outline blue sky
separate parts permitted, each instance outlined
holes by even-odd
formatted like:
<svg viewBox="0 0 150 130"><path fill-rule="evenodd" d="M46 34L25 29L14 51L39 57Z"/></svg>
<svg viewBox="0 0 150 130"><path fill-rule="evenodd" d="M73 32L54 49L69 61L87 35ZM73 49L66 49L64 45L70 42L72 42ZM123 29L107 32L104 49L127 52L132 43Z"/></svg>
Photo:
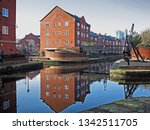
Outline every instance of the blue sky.
<svg viewBox="0 0 150 130"><path fill-rule="evenodd" d="M103 34L107 33L109 35L115 36L115 32L120 29L121 30L130 29L132 23L135 23L135 31L140 32L147 28L150 28L150 0L17 0L17 27L18 25L17 32L17 38L22 38L27 34L31 33L36 34L40 34L40 20L57 5L58 6L59 6L65 10L80 17L80 16L84 16L86 20L90 25L91 23L91 30L97 33L101 33Z"/></svg>

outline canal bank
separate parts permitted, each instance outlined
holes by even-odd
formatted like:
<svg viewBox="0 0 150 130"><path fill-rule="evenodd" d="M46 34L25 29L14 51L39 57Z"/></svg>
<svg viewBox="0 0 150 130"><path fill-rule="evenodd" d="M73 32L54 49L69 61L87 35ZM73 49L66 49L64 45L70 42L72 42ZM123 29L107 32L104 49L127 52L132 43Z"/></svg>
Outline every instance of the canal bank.
<svg viewBox="0 0 150 130"><path fill-rule="evenodd" d="M120 55L110 55L112 56L108 55L110 56L107 55L103 55L103 56L96 58L89 58L88 60L84 61L80 60L82 61L59 61L49 60L48 58L36 57L30 57L30 59L31 61L42 62L44 66L54 66L69 65L84 64L88 64L101 62L108 61L115 61L120 59L123 57Z"/></svg>
<svg viewBox="0 0 150 130"><path fill-rule="evenodd" d="M132 98L116 101L112 103L107 104L93 108L88 110L82 111L84 113L150 113L150 97L135 97L133 98Z"/></svg>
<svg viewBox="0 0 150 130"><path fill-rule="evenodd" d="M150 61L143 62L139 61L130 61L130 65L128 65L126 64L128 63L123 60L118 60L120 61L116 61L112 66L110 70L110 75L111 79L118 80L135 80L139 79L143 81L145 80L145 81L149 79L150 79Z"/></svg>
<svg viewBox="0 0 150 130"><path fill-rule="evenodd" d="M30 70L34 70L43 68L43 63L41 62L27 62L25 63L14 64L2 65L0 67L0 74L13 73L17 72L21 72Z"/></svg>
<svg viewBox="0 0 150 130"><path fill-rule="evenodd" d="M107 61L115 61L121 58L121 56L115 55L117 56L112 55L114 56L104 56L97 58L90 58L89 60L85 61L56 61L50 60L46 58L38 57L30 57L29 60L31 62L28 62L8 64L3 65L2 63L0 66L0 72L1 74L6 73L13 73L18 71L22 71L33 70L40 69L44 67L55 66L68 66L72 65L71 66L87 64L102 62Z"/></svg>

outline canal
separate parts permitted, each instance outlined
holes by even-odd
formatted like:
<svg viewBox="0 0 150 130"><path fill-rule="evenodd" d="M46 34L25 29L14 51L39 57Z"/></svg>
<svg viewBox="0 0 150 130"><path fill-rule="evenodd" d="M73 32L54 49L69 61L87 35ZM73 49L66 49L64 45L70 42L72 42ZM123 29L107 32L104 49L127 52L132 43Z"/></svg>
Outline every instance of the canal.
<svg viewBox="0 0 150 130"><path fill-rule="evenodd" d="M19 73L10 75L0 75L0 112L3 113L7 112L16 113L74 113L79 112L98 106L113 102L119 100L133 97L137 97L150 96L150 81L140 82L137 78L137 82L124 82L114 81L110 80L109 74L109 70L112 63L105 62L107 63L99 63L87 65L58 66L52 66L46 67L40 70L28 72Z"/></svg>

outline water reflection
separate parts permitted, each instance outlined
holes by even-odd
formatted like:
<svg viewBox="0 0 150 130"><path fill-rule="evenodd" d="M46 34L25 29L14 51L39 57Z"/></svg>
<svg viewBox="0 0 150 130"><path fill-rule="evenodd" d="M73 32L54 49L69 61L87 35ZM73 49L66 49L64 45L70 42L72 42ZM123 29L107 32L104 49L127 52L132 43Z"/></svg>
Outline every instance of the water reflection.
<svg viewBox="0 0 150 130"><path fill-rule="evenodd" d="M23 73L19 74L9 75L0 75L0 112L2 113L7 112L11 112L15 113L16 112L20 113L25 112L68 112L77 112L92 108L101 105L113 102L117 100L129 98L133 97L146 96L150 96L150 81L145 82L139 80L135 81L129 80L131 81L125 81L121 82L111 81L109 77L109 68L111 65L111 63L100 63L96 64L88 65L60 66L53 66L36 71Z"/></svg>
<svg viewBox="0 0 150 130"><path fill-rule="evenodd" d="M127 99L133 97L134 92L135 92L138 87L138 84L126 84L128 85L124 85L124 89L125 99Z"/></svg>
<svg viewBox="0 0 150 130"><path fill-rule="evenodd" d="M29 84L30 80L33 80L36 76L40 74L40 70L38 70L36 71L27 72L26 75L25 85L27 85L27 91L29 94L30 90L30 82Z"/></svg>
<svg viewBox="0 0 150 130"><path fill-rule="evenodd" d="M97 70L97 66L92 66L92 71L90 74L90 68L81 72L74 72L75 71L80 69L80 67L79 66L71 68L71 66L66 66L68 67L62 66L53 67L55 66L47 68L41 70L41 98L43 101L45 103L52 109L56 112L60 112L69 106L76 103L76 102L80 102L84 103L87 94L90 94L90 84L96 81L101 81L101 79L105 78L104 83L105 87L104 85L105 88L107 84L108 75L100 75L101 71ZM83 67L87 68L86 67L88 66L81 66L83 70ZM69 68L68 71L64 71L68 68ZM104 69L99 69L102 70L104 73ZM100 73L98 74L94 73L96 72ZM98 69L100 68L99 66Z"/></svg>
<svg viewBox="0 0 150 130"><path fill-rule="evenodd" d="M13 75L6 75L0 76L0 113L15 113L17 110L16 105L17 107L16 101L17 103L16 92L16 80L20 79L26 76L23 74L19 74L15 75L15 74Z"/></svg>

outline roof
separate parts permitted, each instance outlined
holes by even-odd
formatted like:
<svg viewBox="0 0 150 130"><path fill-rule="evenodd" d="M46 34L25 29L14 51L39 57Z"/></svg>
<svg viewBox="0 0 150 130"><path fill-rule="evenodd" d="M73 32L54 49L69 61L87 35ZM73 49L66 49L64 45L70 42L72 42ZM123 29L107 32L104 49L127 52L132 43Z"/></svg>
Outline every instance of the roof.
<svg viewBox="0 0 150 130"><path fill-rule="evenodd" d="M97 37L97 34L96 33L91 31L90 34L90 36Z"/></svg>
<svg viewBox="0 0 150 130"><path fill-rule="evenodd" d="M40 39L40 35L36 35L34 36Z"/></svg>
<svg viewBox="0 0 150 130"><path fill-rule="evenodd" d="M102 39L109 40L113 41L117 39L116 38L111 36L99 34L100 35Z"/></svg>
<svg viewBox="0 0 150 130"><path fill-rule="evenodd" d="M58 8L65 12L72 17L75 18L76 21L80 21L83 17L85 21L85 19L83 15L81 18L76 15L74 15L64 10L58 6L55 6L45 17L41 20L40 21L44 20L51 12L57 8ZM89 25L88 22L87 24Z"/></svg>

